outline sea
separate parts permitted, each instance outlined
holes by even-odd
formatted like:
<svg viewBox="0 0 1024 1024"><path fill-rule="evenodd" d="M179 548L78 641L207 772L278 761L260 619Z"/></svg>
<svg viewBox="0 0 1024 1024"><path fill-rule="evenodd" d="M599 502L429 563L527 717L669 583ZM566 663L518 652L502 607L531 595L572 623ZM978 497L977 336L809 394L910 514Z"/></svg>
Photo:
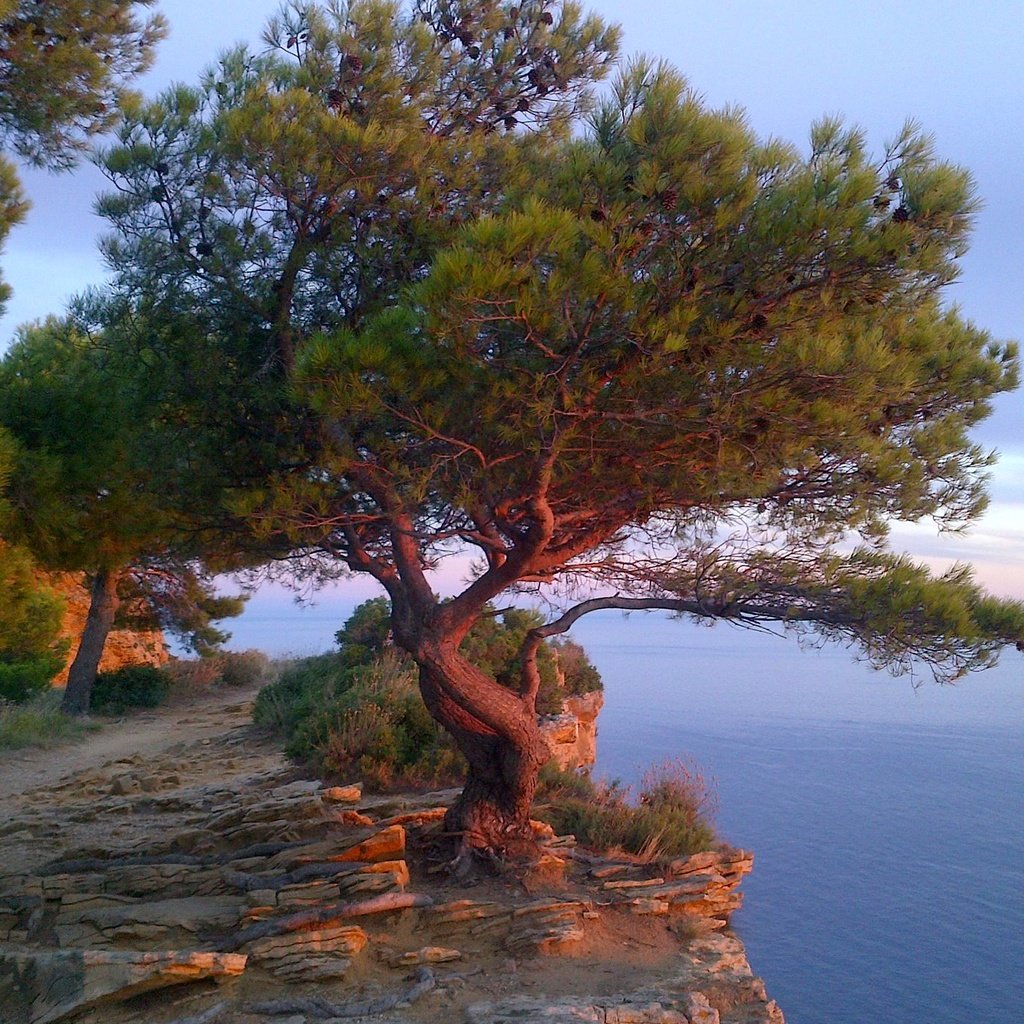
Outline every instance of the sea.
<svg viewBox="0 0 1024 1024"><path fill-rule="evenodd" d="M755 851L754 873L744 882L745 905L732 919L753 965L791 1024L1013 1024L1024 1021L1024 656L1008 650L998 667L941 687L926 672L914 678L874 671L842 647L801 648L795 639L719 625L710 628L657 613L600 612L580 620L570 635L584 646L604 678L606 703L599 720L597 775L633 786L650 766L679 758L697 763L718 789L718 833L732 844ZM327 601L308 608L257 597L234 624L232 647L300 654L326 650L355 602Z"/></svg>

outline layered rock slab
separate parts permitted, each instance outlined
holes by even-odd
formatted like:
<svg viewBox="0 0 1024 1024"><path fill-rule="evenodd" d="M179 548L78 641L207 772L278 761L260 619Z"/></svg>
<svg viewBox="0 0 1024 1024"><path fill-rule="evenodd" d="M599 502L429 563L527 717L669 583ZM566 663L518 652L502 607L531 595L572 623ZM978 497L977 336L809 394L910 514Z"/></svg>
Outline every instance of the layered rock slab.
<svg viewBox="0 0 1024 1024"><path fill-rule="evenodd" d="M83 1011L106 1003L123 1001L145 992L205 979L222 980L240 975L246 966L246 955L209 952L135 952L100 950L73 950L20 952L0 950L0 1001L9 1024L51 1024Z"/></svg>

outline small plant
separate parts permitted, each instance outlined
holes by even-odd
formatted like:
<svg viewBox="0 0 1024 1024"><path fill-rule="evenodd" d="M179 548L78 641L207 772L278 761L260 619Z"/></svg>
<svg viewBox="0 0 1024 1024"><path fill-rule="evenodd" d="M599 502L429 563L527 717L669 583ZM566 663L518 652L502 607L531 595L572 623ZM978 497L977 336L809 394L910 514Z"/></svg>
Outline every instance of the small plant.
<svg viewBox="0 0 1024 1024"><path fill-rule="evenodd" d="M19 749L29 747L49 747L61 742L75 739L89 732L101 728L98 724L67 716L60 711L61 691L52 690L38 695L25 703L17 704L0 704L0 749Z"/></svg>
<svg viewBox="0 0 1024 1024"><path fill-rule="evenodd" d="M717 806L713 785L691 762L675 760L653 768L644 775L637 801L631 801L629 790L618 783L595 784L588 776L563 772L547 766L543 771L535 814L561 834L574 834L581 845L601 850L620 849L646 860L689 855L711 847L715 839L710 819Z"/></svg>
<svg viewBox="0 0 1024 1024"><path fill-rule="evenodd" d="M131 708L153 708L159 706L167 697L169 690L169 680L167 675L159 669L146 665L132 665L110 672L99 673L92 688L91 705L93 710L115 715Z"/></svg>
<svg viewBox="0 0 1024 1024"><path fill-rule="evenodd" d="M640 780L639 802L642 807L656 813L663 814L693 825L712 819L718 811L718 798L714 780L707 777L693 759L676 758L668 760L647 770Z"/></svg>

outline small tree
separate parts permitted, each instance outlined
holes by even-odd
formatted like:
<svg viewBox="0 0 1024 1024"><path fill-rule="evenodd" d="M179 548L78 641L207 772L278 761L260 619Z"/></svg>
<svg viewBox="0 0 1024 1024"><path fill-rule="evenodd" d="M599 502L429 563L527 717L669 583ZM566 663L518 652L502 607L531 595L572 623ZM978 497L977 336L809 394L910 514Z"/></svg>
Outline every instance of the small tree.
<svg viewBox="0 0 1024 1024"><path fill-rule="evenodd" d="M43 325L23 330L0 364L0 423L20 442L10 485L11 514L7 534L31 550L39 564L52 571L85 572L90 592L89 611L70 670L62 709L73 714L85 714L106 640L120 610L131 626L164 628L179 634L197 651L204 653L227 636L214 628L211 620L240 613L241 600L216 596L199 562L202 540L188 532L190 503L199 501L196 490L177 495L165 485L159 450L168 438L158 430L160 411L146 377L133 368L138 352L126 352L115 334L90 338L66 321L52 320Z"/></svg>
<svg viewBox="0 0 1024 1024"><path fill-rule="evenodd" d="M710 111L672 70L639 60L622 74L606 103L588 116L587 89L614 55L615 35L571 3L419 2L408 16L395 4L364 0L323 12L303 5L270 27L268 55L229 54L198 91L179 90L131 114L105 165L120 189L102 205L118 232L107 245L124 294L144 295L161 316L191 317L201 342L240 372L233 400L276 409L285 427L231 507L272 542L326 555L376 579L390 596L392 638L417 661L425 704L455 739L470 765L468 783L447 819L467 849L529 846L528 812L546 750L536 724L540 645L595 608L663 608L692 616L817 630L866 648L877 662L898 668L921 659L942 679L990 663L1000 646L1024 636L1024 607L984 597L961 569L937 580L882 548L889 520L929 517L956 526L979 514L989 456L966 433L1016 380L1016 354L939 303L963 253L974 199L968 174L936 159L928 139L911 125L875 159L860 133L831 120L814 127L809 153L756 139L739 113ZM523 636L515 691L472 663L459 647L498 595L526 588L563 604ZM471 581L449 601L436 597L428 573L446 556L471 549L480 560ZM868 547L844 557L836 545L859 534Z"/></svg>

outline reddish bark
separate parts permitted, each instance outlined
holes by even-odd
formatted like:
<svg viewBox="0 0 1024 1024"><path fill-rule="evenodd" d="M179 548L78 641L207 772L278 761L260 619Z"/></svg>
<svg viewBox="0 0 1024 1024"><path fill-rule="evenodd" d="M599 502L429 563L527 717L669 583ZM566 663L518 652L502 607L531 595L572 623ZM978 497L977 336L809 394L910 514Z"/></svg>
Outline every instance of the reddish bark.
<svg viewBox="0 0 1024 1024"><path fill-rule="evenodd" d="M530 812L537 785L539 771L550 755L539 729L531 698L523 698L486 675L454 650L422 645L418 652L422 696L433 717L450 733L470 766L464 789L445 817L446 830L460 837L461 851L478 851L505 857L526 852L536 847L530 826Z"/></svg>

